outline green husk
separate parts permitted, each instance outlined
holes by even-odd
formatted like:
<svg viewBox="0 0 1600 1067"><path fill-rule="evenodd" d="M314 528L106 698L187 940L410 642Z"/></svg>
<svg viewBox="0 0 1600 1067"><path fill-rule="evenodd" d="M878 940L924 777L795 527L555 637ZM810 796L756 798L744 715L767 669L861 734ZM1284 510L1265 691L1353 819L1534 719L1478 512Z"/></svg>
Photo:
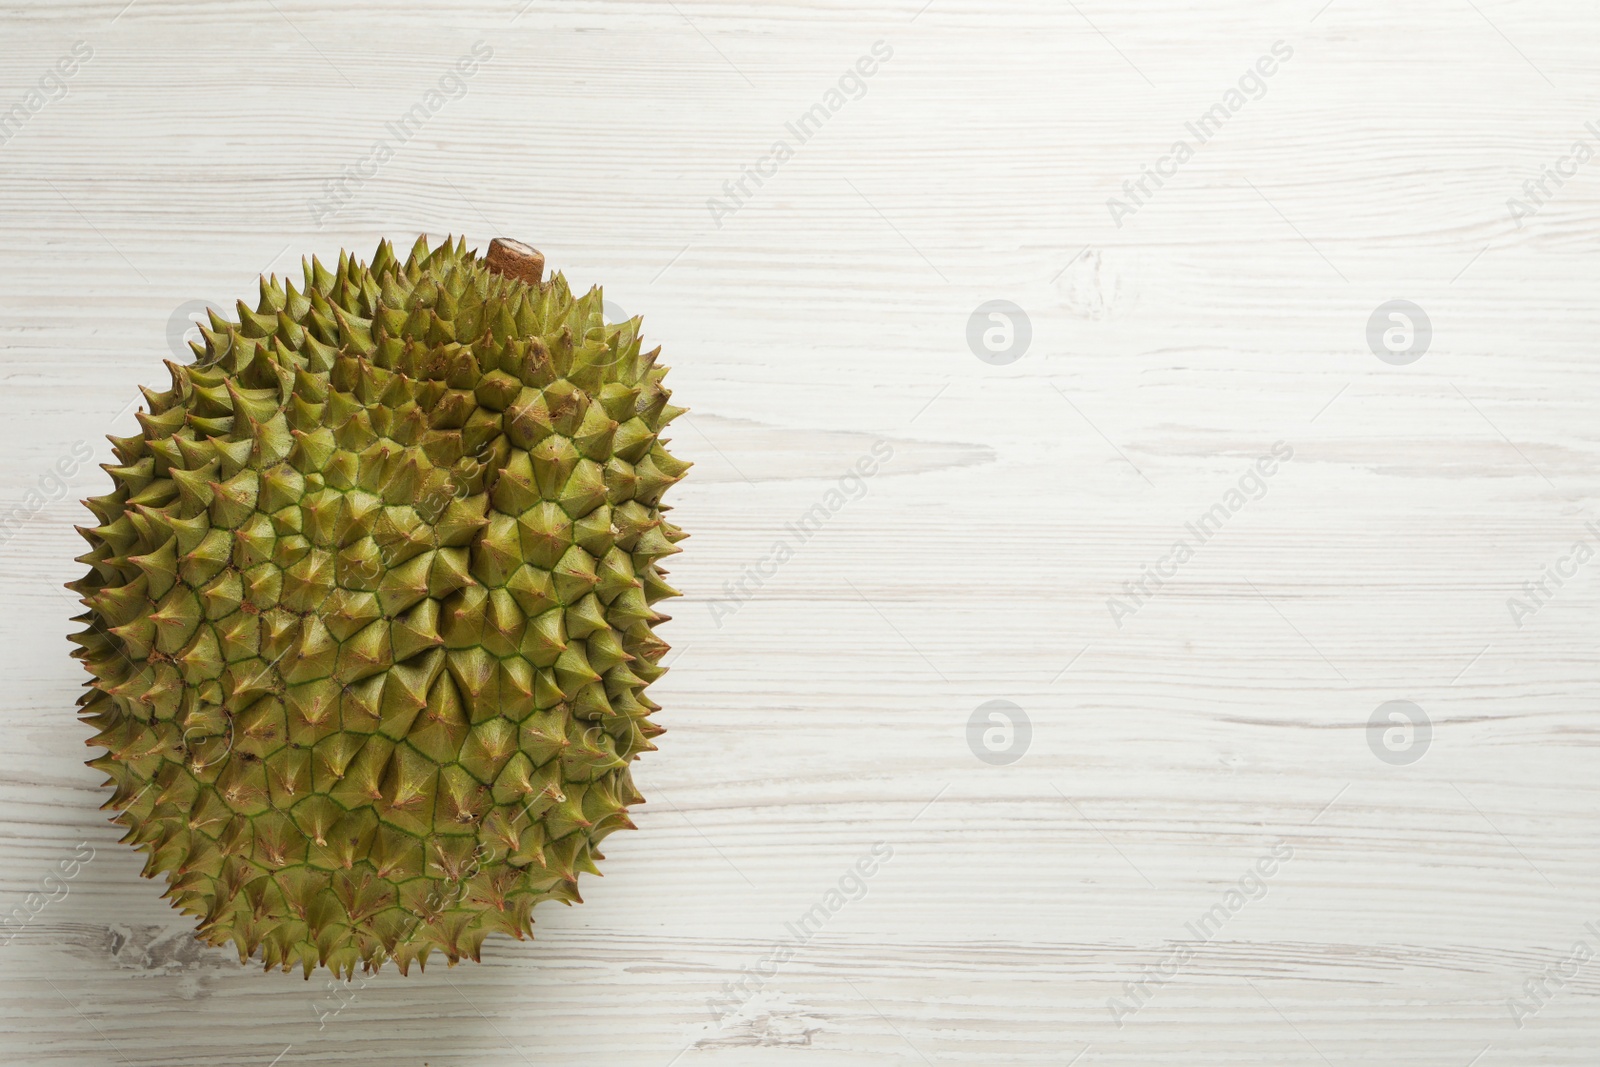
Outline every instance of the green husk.
<svg viewBox="0 0 1600 1067"><path fill-rule="evenodd" d="M421 238L403 262L384 241L368 265L342 253L336 269L308 262L302 287L263 278L256 308L240 303L236 322L213 315L191 367L169 363L171 389L146 392L140 435L114 439L113 492L87 502L99 525L86 529L88 576L71 585L87 608L75 653L92 676L79 706L114 794L106 804L176 908L198 920L198 937L285 970L377 971L391 959L403 974L435 953L476 960L489 932L527 937L538 901L578 902L577 877L601 858L598 846L641 800L627 769L660 732L644 689L664 672L655 603L674 594L658 564L685 535L663 517L662 493L687 471L659 435L676 415L655 350L642 351L638 321L605 324L600 290L575 298L559 273L536 287L495 274L461 240L432 248Z"/></svg>

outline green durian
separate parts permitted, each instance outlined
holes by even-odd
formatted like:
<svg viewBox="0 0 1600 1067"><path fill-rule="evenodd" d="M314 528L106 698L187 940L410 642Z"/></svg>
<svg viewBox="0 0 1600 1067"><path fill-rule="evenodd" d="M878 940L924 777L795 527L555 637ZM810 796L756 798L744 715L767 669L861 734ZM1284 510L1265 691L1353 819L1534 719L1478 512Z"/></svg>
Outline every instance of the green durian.
<svg viewBox="0 0 1600 1067"><path fill-rule="evenodd" d="M663 493L687 472L660 435L676 415L655 350L643 351L639 320L605 323L600 289L575 298L560 273L545 280L537 251L497 240L482 260L460 240L430 248L424 237L402 261L384 241L368 264L344 253L333 270L312 258L301 286L263 277L255 309L240 301L235 321L213 314L190 366L170 363L171 389L147 392L139 435L114 439L113 492L90 500L88 576L71 585L87 608L74 652L92 676L78 704L114 793L106 804L176 908L198 920L197 937L285 970L377 971L390 960L404 973L433 954L477 960L486 934L530 935L532 906L545 899L578 902L577 874L595 871L602 839L631 824L626 809L641 802L628 768L660 732L645 687L664 673L656 603L675 594L659 564L685 535L664 517Z"/></svg>

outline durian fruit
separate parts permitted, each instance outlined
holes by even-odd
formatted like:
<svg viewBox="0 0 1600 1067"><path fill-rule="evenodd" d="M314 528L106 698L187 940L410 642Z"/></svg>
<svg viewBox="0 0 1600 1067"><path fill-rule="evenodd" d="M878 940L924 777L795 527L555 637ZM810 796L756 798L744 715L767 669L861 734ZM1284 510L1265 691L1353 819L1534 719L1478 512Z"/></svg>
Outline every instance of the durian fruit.
<svg viewBox="0 0 1600 1067"><path fill-rule="evenodd" d="M334 271L312 259L301 287L263 278L256 308L239 303L236 323L213 315L191 366L170 364L171 390L147 391L139 435L112 439L114 491L87 502L99 524L84 530L90 574L70 586L88 608L75 652L92 677L79 704L114 794L106 804L176 908L198 919L198 937L284 969L378 970L391 959L402 973L434 953L477 960L486 934L529 935L536 902L580 900L576 882L638 802L628 763L656 746L645 687L663 674L656 603L675 594L658 564L685 535L664 518L663 493L687 471L659 435L676 415L655 351L642 352L638 320L607 325L598 288L579 298L526 245L495 241L486 260L450 240L433 249L421 238L403 262L385 241L368 264L342 253Z"/></svg>

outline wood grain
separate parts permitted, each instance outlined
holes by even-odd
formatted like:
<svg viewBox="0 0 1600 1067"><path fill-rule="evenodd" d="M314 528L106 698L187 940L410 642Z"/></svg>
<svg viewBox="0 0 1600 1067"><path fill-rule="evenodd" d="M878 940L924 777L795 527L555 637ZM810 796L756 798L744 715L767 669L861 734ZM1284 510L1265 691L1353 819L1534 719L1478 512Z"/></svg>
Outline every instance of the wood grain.
<svg viewBox="0 0 1600 1067"><path fill-rule="evenodd" d="M79 443L131 431L136 384L160 382L175 308L252 295L256 274L422 232L528 240L579 287L598 283L665 348L684 419L674 449L697 463L673 516L694 536L675 566L674 670L653 690L670 733L637 773L647 803L577 907L541 911L536 942L491 942L485 963L341 988L253 970L194 942L106 822L72 707L80 677L65 645L81 498L105 483L84 464L0 545L0 657L7 681L0 765L0 914L24 905L81 841L95 857L0 948L0 1059L17 1064L239 1065L812 1064L1578 1064L1600 1047L1600 963L1552 972L1600 928L1595 564L1580 570L1519 626L1506 605L1600 520L1595 291L1600 161L1587 164L1519 228L1505 204L1600 119L1591 5L1566 2L1176 4L706 2L356 4L148 0L0 6L0 110L21 98L81 39L94 56L0 148L0 517ZM1120 228L1106 206L1279 40L1295 55ZM1106 607L1280 440L1295 454L1149 602L1118 626ZM880 40L894 55L736 211L716 220L707 206ZM320 226L311 206L479 40L494 56ZM894 853L811 938L720 1021L707 1003L765 958L878 841ZM880 440L894 455L734 612L728 590ZM1133 1014L1111 1011L1275 845L1293 853ZM1367 349L1368 315L1394 297L1418 302L1434 324L1433 348L1412 366L1388 366ZM992 298L1024 308L1034 339L1017 363L989 366L967 349L967 317ZM1434 733L1421 761L1391 766L1369 749L1368 716L1394 698L1423 707ZM968 748L968 716L994 698L1025 709L1033 740L1017 763L986 765ZM1516 1025L1510 1003L1544 975L1543 1005Z"/></svg>

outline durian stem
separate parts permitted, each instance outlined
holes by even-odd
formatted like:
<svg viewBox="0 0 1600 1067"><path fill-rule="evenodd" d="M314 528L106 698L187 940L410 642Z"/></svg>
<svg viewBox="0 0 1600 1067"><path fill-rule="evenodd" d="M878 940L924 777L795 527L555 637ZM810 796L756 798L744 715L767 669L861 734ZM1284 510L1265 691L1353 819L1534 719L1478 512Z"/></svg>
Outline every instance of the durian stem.
<svg viewBox="0 0 1600 1067"><path fill-rule="evenodd" d="M486 258L486 266L492 271L502 276L522 281L533 287L541 284L545 258L540 252L528 245L511 239L495 238L490 243Z"/></svg>

